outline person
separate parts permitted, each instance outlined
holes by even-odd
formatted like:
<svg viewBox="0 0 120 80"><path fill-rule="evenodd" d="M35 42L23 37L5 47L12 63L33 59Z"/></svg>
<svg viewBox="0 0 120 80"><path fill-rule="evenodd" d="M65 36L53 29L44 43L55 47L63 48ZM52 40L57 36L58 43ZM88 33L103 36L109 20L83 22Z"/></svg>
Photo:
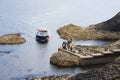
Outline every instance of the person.
<svg viewBox="0 0 120 80"><path fill-rule="evenodd" d="M71 38L70 49L71 53L73 49L74 48L74 44Z"/></svg>
<svg viewBox="0 0 120 80"><path fill-rule="evenodd" d="M63 42L62 44L62 48L64 49L68 49L66 47L66 42Z"/></svg>
<svg viewBox="0 0 120 80"><path fill-rule="evenodd" d="M69 51L70 49L71 40L67 40L67 47Z"/></svg>

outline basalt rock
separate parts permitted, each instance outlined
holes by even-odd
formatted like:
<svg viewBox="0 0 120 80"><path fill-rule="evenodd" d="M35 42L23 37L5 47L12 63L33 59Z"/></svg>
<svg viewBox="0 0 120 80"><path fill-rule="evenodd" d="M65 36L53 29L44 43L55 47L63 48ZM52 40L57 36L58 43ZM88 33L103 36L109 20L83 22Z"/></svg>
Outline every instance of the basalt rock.
<svg viewBox="0 0 120 80"><path fill-rule="evenodd" d="M66 79L69 80L117 80L118 79L119 80L120 78L120 61L118 58L118 60L112 63L108 64L105 66L99 69L94 69L89 71L85 73L81 73L73 75L74 76L70 76Z"/></svg>
<svg viewBox="0 0 120 80"><path fill-rule="evenodd" d="M100 30L109 31L116 32L120 32L120 12L117 14L112 18L104 22L100 23L96 25L95 24L95 29Z"/></svg>

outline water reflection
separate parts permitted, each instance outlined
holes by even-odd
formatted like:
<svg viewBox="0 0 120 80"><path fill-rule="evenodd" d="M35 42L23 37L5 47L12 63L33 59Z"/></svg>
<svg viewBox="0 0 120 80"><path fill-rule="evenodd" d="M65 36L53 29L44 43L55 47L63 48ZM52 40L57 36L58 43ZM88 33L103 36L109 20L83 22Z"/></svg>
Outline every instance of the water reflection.
<svg viewBox="0 0 120 80"><path fill-rule="evenodd" d="M77 40L76 42L75 40L75 45L79 45L88 46L101 45L103 46L104 44L104 46L109 44L113 41L109 41L99 40Z"/></svg>

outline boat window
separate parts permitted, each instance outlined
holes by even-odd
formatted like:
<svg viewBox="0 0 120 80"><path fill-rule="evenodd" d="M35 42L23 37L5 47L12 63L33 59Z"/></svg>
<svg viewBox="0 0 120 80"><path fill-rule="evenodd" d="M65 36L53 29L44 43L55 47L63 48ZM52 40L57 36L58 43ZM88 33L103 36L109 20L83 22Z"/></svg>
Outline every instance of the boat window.
<svg viewBox="0 0 120 80"><path fill-rule="evenodd" d="M37 35L43 36L47 36L48 35L47 31L40 31L36 33L38 34Z"/></svg>

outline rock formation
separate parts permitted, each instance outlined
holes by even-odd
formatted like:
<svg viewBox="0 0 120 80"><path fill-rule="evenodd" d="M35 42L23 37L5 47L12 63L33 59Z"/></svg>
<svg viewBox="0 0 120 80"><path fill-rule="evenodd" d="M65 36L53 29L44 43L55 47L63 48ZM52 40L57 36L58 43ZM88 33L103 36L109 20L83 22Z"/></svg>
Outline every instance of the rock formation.
<svg viewBox="0 0 120 80"><path fill-rule="evenodd" d="M70 39L72 38L76 40L96 40L94 39L99 40L108 40L115 39L113 40L118 39L120 39L120 31L119 33L120 29L120 11L117 15L110 19L104 22L98 24L92 25L91 25L87 27L86 28L71 24L65 26L58 29L57 31L61 37L62 38L66 39Z"/></svg>
<svg viewBox="0 0 120 80"><path fill-rule="evenodd" d="M69 76L67 75L55 75L51 76L39 78L35 78L31 80L67 80L65 79Z"/></svg>
<svg viewBox="0 0 120 80"><path fill-rule="evenodd" d="M0 36L0 44L19 44L25 42L25 39L24 38L19 35L21 34L8 34Z"/></svg>
<svg viewBox="0 0 120 80"><path fill-rule="evenodd" d="M58 75L54 76L56 75L50 76L48 76L40 78L34 78L31 80L120 80L120 58L118 58L113 62L108 64L98 69L94 69L87 72L75 74L69 75Z"/></svg>
<svg viewBox="0 0 120 80"><path fill-rule="evenodd" d="M120 32L120 12L117 14L112 18L104 22L100 23L96 25L95 26L97 30L111 31L114 32Z"/></svg>
<svg viewBox="0 0 120 80"><path fill-rule="evenodd" d="M54 64L61 67L68 67L79 66L80 62L78 61L80 61L78 57L73 55L64 53L64 51L62 52L63 51L56 53L55 53L51 56L50 61L50 63Z"/></svg>

